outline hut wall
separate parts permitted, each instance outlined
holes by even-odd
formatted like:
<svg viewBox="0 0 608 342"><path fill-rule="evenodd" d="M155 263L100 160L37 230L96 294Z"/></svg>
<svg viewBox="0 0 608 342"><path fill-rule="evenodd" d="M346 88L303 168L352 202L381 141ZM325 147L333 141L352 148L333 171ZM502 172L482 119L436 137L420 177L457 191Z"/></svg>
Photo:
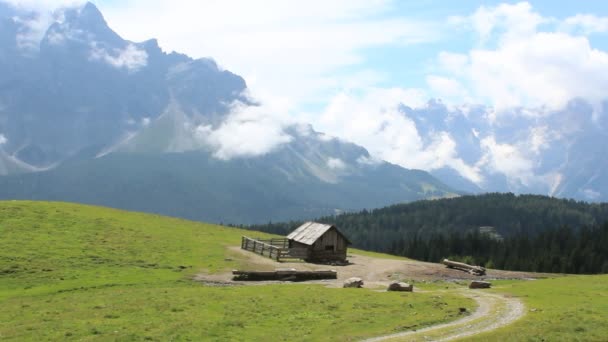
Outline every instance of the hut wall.
<svg viewBox="0 0 608 342"><path fill-rule="evenodd" d="M311 246L295 241L291 240L289 242L289 254L294 257L300 257L306 259L310 258Z"/></svg>
<svg viewBox="0 0 608 342"><path fill-rule="evenodd" d="M347 252L347 244L346 239L333 228L329 230L312 245L311 259L321 260L325 259L330 260L345 260Z"/></svg>

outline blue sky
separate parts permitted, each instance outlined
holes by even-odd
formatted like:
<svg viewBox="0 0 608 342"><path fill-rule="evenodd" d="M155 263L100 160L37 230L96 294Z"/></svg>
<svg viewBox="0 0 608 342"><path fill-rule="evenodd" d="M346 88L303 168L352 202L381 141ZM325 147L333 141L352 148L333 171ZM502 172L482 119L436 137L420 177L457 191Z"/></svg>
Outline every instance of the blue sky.
<svg viewBox="0 0 608 342"><path fill-rule="evenodd" d="M194 57L209 56L217 60L220 65L245 77L253 91L264 97L281 98L297 112L319 111L331 101L331 97L344 91L359 93L370 87L416 89L424 92L427 98L447 97L429 85L428 77L439 76L449 78L438 70L437 57L443 52L467 54L472 51L497 48L505 31L513 28L496 28L489 39L481 43L479 32L471 25L470 18L483 9L487 12L498 11L502 7L527 8L514 15L513 27L525 19L526 12L541 17L544 21L527 34L531 36L539 32L563 32L562 21L580 14L587 14L599 19L608 16L608 4L601 1L556 2L552 1L512 2L490 1L393 1L389 0L367 1L320 1L300 2L268 1L262 6L242 1L198 1L186 0L178 3L164 0L136 1L99 0L95 2L100 8L113 28L127 38L138 41L157 36L163 49L184 52ZM608 51L608 36L605 32L580 34L573 28L570 35L584 37L593 49ZM469 101L502 106L504 101L496 101L496 96L478 95L472 90L469 98L461 98L461 102ZM468 80L449 76L468 88ZM515 105L529 104L523 101L510 101ZM454 18L461 18L461 24L453 24ZM458 102L458 97L452 96L449 101ZM543 105L537 101L532 101L534 106Z"/></svg>

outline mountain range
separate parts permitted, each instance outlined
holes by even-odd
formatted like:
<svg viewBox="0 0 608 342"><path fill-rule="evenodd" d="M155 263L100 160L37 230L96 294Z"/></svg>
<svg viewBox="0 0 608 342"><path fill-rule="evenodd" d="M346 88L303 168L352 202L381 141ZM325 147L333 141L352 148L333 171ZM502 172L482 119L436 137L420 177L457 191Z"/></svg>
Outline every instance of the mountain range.
<svg viewBox="0 0 608 342"><path fill-rule="evenodd" d="M533 193L592 201L608 201L607 159L605 117L596 115L598 108L576 98L564 109L534 116L520 108L497 116L488 106L449 106L436 99L421 108L399 107L400 114L413 122L424 146L433 146L439 137L448 137L455 147L454 158L429 172L409 169L377 159L361 146L314 130L311 125L278 120L250 94L245 79L221 67L211 58L194 59L184 54L163 51L155 39L141 42L126 41L109 27L101 12L91 3L57 10L41 32L41 13L28 12L0 2L0 199L40 199L82 202L217 222L249 223L308 218L423 199L449 197L465 193L500 192Z"/></svg>
<svg viewBox="0 0 608 342"><path fill-rule="evenodd" d="M608 150L604 143L608 138L608 102L596 107L582 99L573 99L563 108L559 110L517 108L498 113L486 106L448 106L438 101L431 101L423 108L413 109L402 105L401 113L415 122L418 133L430 145L444 133L455 147L454 157L440 168L430 172L453 187L470 192L501 192L530 193L595 202L608 201L608 157Z"/></svg>
<svg viewBox="0 0 608 342"><path fill-rule="evenodd" d="M247 85L241 77L221 68L210 58L193 59L183 54L163 52L155 39L139 43L124 40L109 27L99 10L92 4L58 10L38 42L33 39L36 35L28 21L37 19L36 13L25 13L0 2L0 175L0 199L39 199L82 202L217 222L244 223L312 217L421 199L455 196L457 192L426 172L406 169L374 158L362 147L316 131L308 124L288 124L277 127L279 141L267 146L264 139L270 136L249 112L260 110L260 105L248 95Z"/></svg>

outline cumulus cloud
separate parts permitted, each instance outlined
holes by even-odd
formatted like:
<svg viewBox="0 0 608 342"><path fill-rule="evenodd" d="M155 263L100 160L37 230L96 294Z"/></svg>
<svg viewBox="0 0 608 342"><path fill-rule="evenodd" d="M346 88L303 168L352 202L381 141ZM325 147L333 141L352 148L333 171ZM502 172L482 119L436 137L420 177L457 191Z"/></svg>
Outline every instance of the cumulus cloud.
<svg viewBox="0 0 608 342"><path fill-rule="evenodd" d="M419 133L414 121L401 111L401 106L406 105L413 108L418 108L426 106L425 95L421 90L393 88L394 89L370 89L362 95L350 93L343 93L337 96L332 100L318 120L321 130L367 148L373 156L407 168L432 170L448 166L452 167L468 178L475 182L482 182L482 177L477 168L466 163L457 156L455 141L448 132L434 132L429 138L429 142L425 143ZM371 161L361 160L362 164Z"/></svg>
<svg viewBox="0 0 608 342"><path fill-rule="evenodd" d="M155 36L165 49L179 51L195 57L213 56L225 68L243 76L251 88L261 91L268 91L298 103L316 103L323 102L344 86L368 86L383 78L378 72L365 68L365 49L388 45L405 46L437 40L440 35L440 25L434 22L391 14L395 1L389 0L366 1L362 0L342 0L330 1L314 0L305 2L274 0L265 1L264 5L246 0L206 1L184 0L177 6L170 0L149 0L143 6L141 1L129 0L99 5L110 25L127 38L136 41L142 41ZM355 70L346 74L337 72L348 66Z"/></svg>
<svg viewBox="0 0 608 342"><path fill-rule="evenodd" d="M133 44L129 44L123 50L115 49L110 52L108 50L94 43L91 45L90 60L100 60L116 68L124 68L130 71L136 71L146 66L148 56L145 50L140 49Z"/></svg>
<svg viewBox="0 0 608 342"><path fill-rule="evenodd" d="M447 100L454 103L459 104L467 101L469 96L467 91L461 83L454 78L450 78L433 75L428 75L426 81L434 95L441 98L443 100Z"/></svg>
<svg viewBox="0 0 608 342"><path fill-rule="evenodd" d="M8 140L7 139L3 134L0 134L0 146L6 144Z"/></svg>
<svg viewBox="0 0 608 342"><path fill-rule="evenodd" d="M504 4L494 7L480 7L475 13L461 21L467 24L479 37L480 45L465 54L457 54L446 52L440 53L437 59L439 68L446 73L442 76L465 85L469 94L478 101L492 105L499 113L514 107L544 108L548 110L557 110L563 108L572 98L583 98L597 104L606 97L604 90L608 84L608 53L592 47L587 37L559 31L555 24L541 30L541 25L554 23L555 19L544 17L535 11L528 2L513 4ZM584 16L577 16L565 19L564 23L571 26L580 26L587 32L604 30L604 18Z"/></svg>
<svg viewBox="0 0 608 342"><path fill-rule="evenodd" d="M603 33L608 32L608 17L599 17L594 15L588 14L578 14L571 17L566 18L562 24L560 28L563 30L582 34L587 35L595 33Z"/></svg>
<svg viewBox="0 0 608 342"><path fill-rule="evenodd" d="M213 149L214 156L220 159L227 160L239 157L252 157L267 154L283 144L288 143L294 138L284 130L288 122L283 118L278 117L282 111L275 106L248 106L241 103L234 103L230 115L216 129L210 125L199 125L196 129L196 137Z"/></svg>
<svg viewBox="0 0 608 342"><path fill-rule="evenodd" d="M534 163L523 154L521 149L517 146L506 143L501 143L497 142L494 136L489 136L481 140L481 145L485 152L484 156L477 164L487 166L491 172L504 174L511 183L518 182L513 185L520 185L529 186L535 180L534 167Z"/></svg>

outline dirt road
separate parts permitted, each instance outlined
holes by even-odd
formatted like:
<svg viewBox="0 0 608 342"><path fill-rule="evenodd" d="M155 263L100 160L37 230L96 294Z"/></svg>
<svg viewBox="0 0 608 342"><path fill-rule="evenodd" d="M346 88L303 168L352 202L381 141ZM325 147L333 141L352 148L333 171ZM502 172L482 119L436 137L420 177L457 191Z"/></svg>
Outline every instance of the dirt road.
<svg viewBox="0 0 608 342"><path fill-rule="evenodd" d="M511 323L522 317L525 313L525 308L523 304L519 299L485 292L482 290L471 290L469 291L458 291L461 295L474 299L478 304L478 309L470 315L461 319L448 323L433 326L415 331L410 331L377 337L365 340L365 342L390 341L450 341L462 338L493 330Z"/></svg>

